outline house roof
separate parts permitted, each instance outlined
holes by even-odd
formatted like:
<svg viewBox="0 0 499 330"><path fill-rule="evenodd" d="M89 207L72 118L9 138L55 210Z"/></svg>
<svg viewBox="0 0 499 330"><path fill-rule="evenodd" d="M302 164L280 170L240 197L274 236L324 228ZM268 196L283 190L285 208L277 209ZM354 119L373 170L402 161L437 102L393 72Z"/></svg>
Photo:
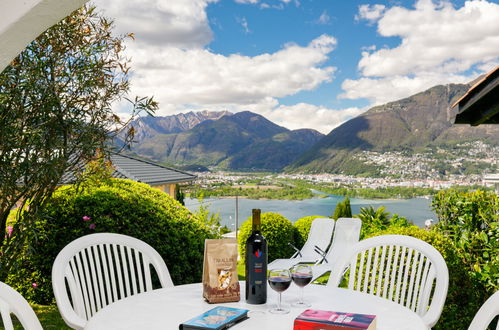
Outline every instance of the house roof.
<svg viewBox="0 0 499 330"><path fill-rule="evenodd" d="M156 185L176 183L189 182L194 180L197 176L189 173L170 168L147 161L116 153L111 153L110 160L114 168L112 175L115 178L127 179L152 185ZM62 176L61 184L67 184L74 183L76 180L73 172L67 172Z"/></svg>
<svg viewBox="0 0 499 330"><path fill-rule="evenodd" d="M457 113L453 123L457 124L469 124L472 126L477 126L481 124L499 124L499 66L498 66L490 72L470 88L465 95L452 105L452 107L457 107Z"/></svg>

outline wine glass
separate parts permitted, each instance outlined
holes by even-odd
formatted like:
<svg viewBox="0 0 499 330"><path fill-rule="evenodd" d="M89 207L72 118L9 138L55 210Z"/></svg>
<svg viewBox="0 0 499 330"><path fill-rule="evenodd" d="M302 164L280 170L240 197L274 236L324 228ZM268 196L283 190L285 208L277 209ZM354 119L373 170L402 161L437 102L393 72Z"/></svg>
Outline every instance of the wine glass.
<svg viewBox="0 0 499 330"><path fill-rule="evenodd" d="M291 305L299 307L309 307L312 305L304 301L303 296L304 287L309 284L312 280L313 276L312 269L309 265L303 264L298 264L291 268L291 276L293 281L296 285L300 287L300 296L299 300Z"/></svg>
<svg viewBox="0 0 499 330"><path fill-rule="evenodd" d="M288 269L275 269L269 271L269 275L268 280L270 287L279 294L277 307L269 310L270 313L279 314L286 314L290 312L289 309L283 308L281 304L281 296L282 292L289 288L292 280L291 275Z"/></svg>

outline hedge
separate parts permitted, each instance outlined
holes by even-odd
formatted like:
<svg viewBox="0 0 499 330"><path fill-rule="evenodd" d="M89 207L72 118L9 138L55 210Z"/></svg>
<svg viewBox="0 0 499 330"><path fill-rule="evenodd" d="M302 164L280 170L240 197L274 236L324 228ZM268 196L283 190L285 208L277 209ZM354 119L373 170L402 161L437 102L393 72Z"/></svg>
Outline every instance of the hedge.
<svg viewBox="0 0 499 330"><path fill-rule="evenodd" d="M10 273L6 281L29 300L41 304L53 303L51 280L51 268L57 254L70 242L84 235L100 232L107 232L125 234L142 240L157 250L164 259L175 285L201 281L203 260L204 242L205 238L214 238L208 227L187 209L168 195L147 185L127 180L114 179L105 185L89 187L78 193L73 186L65 186L58 189L41 212L41 216L35 225L36 237L32 238L33 246L26 248L21 257L22 266Z"/></svg>
<svg viewBox="0 0 499 330"><path fill-rule="evenodd" d="M276 259L283 258L287 258L291 257L295 250L287 243L296 244L296 231L291 222L286 218L279 214L270 212L261 214L261 229L262 235L266 238L268 247L268 261L269 263ZM245 248L246 242L252 231L252 217L250 217L240 226L238 237L240 258L243 263L245 260Z"/></svg>

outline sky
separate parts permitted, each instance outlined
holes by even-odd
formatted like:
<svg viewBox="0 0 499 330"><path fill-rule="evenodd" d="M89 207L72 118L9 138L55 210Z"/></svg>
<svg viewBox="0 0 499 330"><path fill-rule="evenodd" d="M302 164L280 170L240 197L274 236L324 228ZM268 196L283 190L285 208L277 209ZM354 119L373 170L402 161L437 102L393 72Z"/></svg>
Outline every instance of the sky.
<svg viewBox="0 0 499 330"><path fill-rule="evenodd" d="M414 1L300 0L95 0L94 4L107 16L114 19L116 33L134 33L136 39L127 41L126 55L131 58L131 95L152 96L160 103L156 116L165 116L189 111L206 110L253 111L280 125L290 129L312 128L326 134L342 123L366 111L373 106L407 97L439 84L466 83L499 65L499 0L443 1L420 0ZM122 104L115 106L119 115L126 115L127 107Z"/></svg>

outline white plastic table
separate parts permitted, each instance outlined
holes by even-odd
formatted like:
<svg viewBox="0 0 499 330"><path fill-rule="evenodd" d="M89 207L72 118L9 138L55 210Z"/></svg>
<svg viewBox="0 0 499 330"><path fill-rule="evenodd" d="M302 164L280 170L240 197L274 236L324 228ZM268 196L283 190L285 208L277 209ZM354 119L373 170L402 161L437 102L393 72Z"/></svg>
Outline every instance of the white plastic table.
<svg viewBox="0 0 499 330"><path fill-rule="evenodd" d="M268 287L268 294L267 305L250 305L245 303L244 294L244 282L241 281L242 298L240 302L221 304L207 304L202 297L202 287L200 283L176 286L171 288L155 290L137 295L121 300L102 309L91 318L87 324L85 330L110 330L115 329L124 330L128 329L139 330L171 330L178 329L179 324L219 305L248 309L252 311L264 311L264 313L249 313L249 319L235 325L230 329L285 330L292 330L294 319L305 309L290 306L291 303L297 300L299 292L297 286L292 284L290 288L283 293L283 304L290 308L290 313L282 315L271 314L267 310L275 305L278 295ZM402 306L381 298L345 289L312 284L305 287L305 299L313 303L311 308L343 312L350 312L377 315L377 330L406 330L427 329L421 318L410 310Z"/></svg>

